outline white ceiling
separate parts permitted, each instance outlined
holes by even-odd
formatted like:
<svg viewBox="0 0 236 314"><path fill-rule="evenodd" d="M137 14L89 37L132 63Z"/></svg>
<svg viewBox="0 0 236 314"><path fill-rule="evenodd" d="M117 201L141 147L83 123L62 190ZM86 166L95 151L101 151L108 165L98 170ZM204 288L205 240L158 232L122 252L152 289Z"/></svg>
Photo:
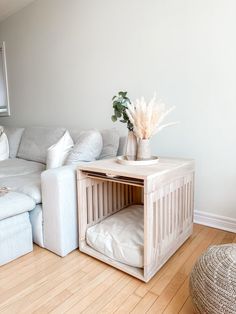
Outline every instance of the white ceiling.
<svg viewBox="0 0 236 314"><path fill-rule="evenodd" d="M6 18L12 14L13 14L24 7L30 3L34 1L35 0L0 0L0 21L4 20Z"/></svg>

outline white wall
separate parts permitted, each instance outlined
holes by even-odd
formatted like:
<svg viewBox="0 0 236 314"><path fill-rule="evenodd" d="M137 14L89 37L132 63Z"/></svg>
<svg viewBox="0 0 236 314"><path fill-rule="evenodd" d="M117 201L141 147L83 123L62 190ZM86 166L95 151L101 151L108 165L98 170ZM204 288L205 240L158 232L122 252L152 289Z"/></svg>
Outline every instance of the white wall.
<svg viewBox="0 0 236 314"><path fill-rule="evenodd" d="M84 128L95 127L99 128L113 126L110 117L112 112L110 99L117 90L127 89L132 99L141 96L151 97L156 89L164 101L170 105L176 105L177 109L172 115L172 120L180 120L181 124L162 132L153 139L153 149L156 154L164 155L192 157L196 159L196 209L236 218L236 56L236 43L235 39L236 21L236 0L230 0L57 0L38 0L0 24L0 40L6 41L11 109L12 116L8 118L1 118L0 123L11 125L61 125Z"/></svg>

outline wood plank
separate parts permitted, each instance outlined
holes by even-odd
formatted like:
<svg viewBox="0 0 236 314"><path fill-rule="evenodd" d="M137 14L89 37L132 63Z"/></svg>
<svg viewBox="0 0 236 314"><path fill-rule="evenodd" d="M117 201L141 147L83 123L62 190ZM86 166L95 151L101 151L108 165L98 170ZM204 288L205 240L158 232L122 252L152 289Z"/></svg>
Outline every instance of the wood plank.
<svg viewBox="0 0 236 314"><path fill-rule="evenodd" d="M33 311L37 312L39 314L52 311L56 308L67 299L72 296L74 291L97 276L103 271L104 271L104 267L100 267L103 265L97 265L96 261L89 264L81 270L79 270L86 274L83 276L79 276L79 274L76 274L70 278L69 278L60 284L56 286L54 284L54 288L49 291L49 293L43 295L39 298L33 303L31 305L28 309L30 312ZM63 302L58 302L61 294L64 299Z"/></svg>
<svg viewBox="0 0 236 314"><path fill-rule="evenodd" d="M176 268L175 266L181 256L181 259L180 266L186 258L192 254L192 250L194 250L197 244L201 242L201 238L200 241L198 238L200 233L208 229L207 228L200 225L196 225L193 230L193 234L178 250L172 257L159 271L149 282L145 284L141 283L135 293L140 296L143 297L159 280L162 275L167 272L169 268Z"/></svg>
<svg viewBox="0 0 236 314"><path fill-rule="evenodd" d="M41 277L37 277L36 274L32 279L34 280L33 287L35 289L29 289L28 285L18 284L23 289L17 293L12 295L12 297L7 299L2 303L0 308L2 312L13 312L22 307L23 305L26 310L28 307L32 307L33 302L42 296L45 302L45 294L52 290L54 286L58 288L62 282L64 286L66 280L76 279L76 275L80 278L85 274L81 270L85 266L87 267L89 259L81 256L80 259L77 255L74 259L58 268L54 272L46 273L46 271L43 272L44 276L44 280L41 280ZM31 277L29 280L26 280L22 283L31 283ZM15 292L15 288L7 290ZM7 297L6 293L1 295ZM47 264L44 266L47 267Z"/></svg>
<svg viewBox="0 0 236 314"><path fill-rule="evenodd" d="M98 275L94 278L90 278L82 284L77 286L73 285L71 288L70 285L67 289L72 292L72 296L70 297L64 302L59 306L52 311L50 312L53 313L60 313L60 314L65 312L68 311L80 301L87 296L98 286L102 285L103 282L109 278L118 270L116 270L110 267L106 269L105 269Z"/></svg>
<svg viewBox="0 0 236 314"><path fill-rule="evenodd" d="M99 202L98 200L99 214L99 218L102 218L103 216L104 201L103 196L103 184L101 183L99 184L98 185L98 196Z"/></svg>
<svg viewBox="0 0 236 314"><path fill-rule="evenodd" d="M179 313L182 314L195 314L192 303L191 298L190 296L189 296L181 309Z"/></svg>
<svg viewBox="0 0 236 314"><path fill-rule="evenodd" d="M2 280L2 286L4 282L4 278L8 282L11 276L14 278L16 273L19 274L19 271L22 275L25 272L29 273L28 272L39 264L43 263L47 260L54 259L54 261L59 258L59 257L53 254L48 254L48 251L44 250L41 250L41 252L37 254L37 259L35 259L35 255L27 254L21 258L25 258L20 262L18 264L14 263L11 267L5 268L5 266L9 266L12 264L10 263L9 263L5 265L0 268L0 280ZM12 272L12 268L14 265L14 273ZM21 261L18 259L13 262L17 261Z"/></svg>
<svg viewBox="0 0 236 314"><path fill-rule="evenodd" d="M134 294L131 294L118 309L118 310L115 311L116 314L120 314L131 313L131 312L135 306L140 300L141 298Z"/></svg>
<svg viewBox="0 0 236 314"><path fill-rule="evenodd" d="M114 312L118 310L124 302L136 289L139 284L139 282L137 279L133 278L118 294L111 300L106 305L106 306L101 309L101 313L105 313L109 314Z"/></svg>
<svg viewBox="0 0 236 314"><path fill-rule="evenodd" d="M144 296L134 308L131 312L133 314L146 313L152 305L156 300L158 297L158 296L150 292L147 292Z"/></svg>
<svg viewBox="0 0 236 314"><path fill-rule="evenodd" d="M108 182L103 182L103 192L104 208L104 216L107 216L108 212L109 205L108 202Z"/></svg>
<svg viewBox="0 0 236 314"><path fill-rule="evenodd" d="M107 292L105 296L96 300L90 304L84 312L84 314L94 313L98 312L108 304L120 291L132 280L130 276L125 275L119 279Z"/></svg>
<svg viewBox="0 0 236 314"><path fill-rule="evenodd" d="M179 291L186 280L187 280L191 270L196 260L201 253L211 244L215 243L215 239L217 236L217 230L213 229L212 230L208 230L208 234L206 238L204 238L198 246L185 262L170 276L165 277L165 276L162 277L151 291L159 292L159 298L155 302L150 309L150 313L162 313L171 301L174 296L176 295L176 291ZM221 234L221 236L219 240L225 235Z"/></svg>
<svg viewBox="0 0 236 314"><path fill-rule="evenodd" d="M87 198L88 204L88 223L92 223L93 221L93 186L91 185L87 188L88 190L88 194Z"/></svg>
<svg viewBox="0 0 236 314"><path fill-rule="evenodd" d="M68 313L78 313L84 311L89 305L100 297L102 297L103 294L106 295L106 291L119 279L121 278L123 274L121 272L115 271L113 268L112 275L109 279L110 280L105 280L98 285L91 291L86 295L82 297L78 295L79 297L79 301L73 306L68 310Z"/></svg>
<svg viewBox="0 0 236 314"><path fill-rule="evenodd" d="M176 293L180 288L187 276L181 272L178 272L173 278L163 291L161 294L152 305L148 311L148 313L162 313L168 305ZM176 313L178 313L177 310Z"/></svg>
<svg viewBox="0 0 236 314"><path fill-rule="evenodd" d="M81 253L77 250L65 257L61 258L46 250L35 246L35 251L6 265L0 267L0 312L9 314L16 313L63 313L67 311L74 313L80 313L83 308L83 313L111 313L115 312L122 313L163 313L169 313L194 314L188 289L188 277L197 258L209 245L216 244L236 242L236 234L199 225L194 225L193 234L150 281L146 284L99 261Z"/></svg>
<svg viewBox="0 0 236 314"><path fill-rule="evenodd" d="M12 273L13 266L16 270L20 269L26 265L31 261L34 261L36 255L39 259L42 256L48 255L47 252L49 251L45 250L42 250L38 245L34 245L33 250L33 251L11 262L2 266L0 266L0 279L4 277L6 277L6 275L8 271L11 273Z"/></svg>
<svg viewBox="0 0 236 314"><path fill-rule="evenodd" d="M181 309L183 305L186 301L189 295L189 282L188 277L184 282L180 289L179 289L168 305L163 313L168 314L178 313Z"/></svg>
<svg viewBox="0 0 236 314"><path fill-rule="evenodd" d="M108 199L108 213L112 213L113 211L113 184L112 182L108 182L108 195L107 193Z"/></svg>
<svg viewBox="0 0 236 314"><path fill-rule="evenodd" d="M17 275L16 277L16 272L12 272L7 275L6 273L6 277L1 280L2 287L5 291L16 286L24 280L24 281L34 275L37 269L38 273L42 272L43 271L48 267L55 264L55 263L59 258L53 254L49 254L51 255L44 255L43 258L37 259L34 263L28 264L23 267L19 270L17 271Z"/></svg>
<svg viewBox="0 0 236 314"><path fill-rule="evenodd" d="M99 211L98 213L99 208L99 204L98 191L98 186L96 182L94 182L93 191L93 211L94 221L97 221L99 216Z"/></svg>
<svg viewBox="0 0 236 314"><path fill-rule="evenodd" d="M208 245L215 236L216 232L213 231L215 230L205 230L195 239L197 240L192 243L192 245L190 244L188 251L185 251L175 262L170 265L166 271L164 271L161 277L156 284L152 287L151 291L157 295L160 295L165 288L178 271L178 270L187 260L187 259L191 257L199 246L199 245L203 245L203 241L207 239L208 240L206 245Z"/></svg>
<svg viewBox="0 0 236 314"><path fill-rule="evenodd" d="M226 232L224 239L222 240L222 244L232 243L234 242L235 234L235 233L230 232Z"/></svg>

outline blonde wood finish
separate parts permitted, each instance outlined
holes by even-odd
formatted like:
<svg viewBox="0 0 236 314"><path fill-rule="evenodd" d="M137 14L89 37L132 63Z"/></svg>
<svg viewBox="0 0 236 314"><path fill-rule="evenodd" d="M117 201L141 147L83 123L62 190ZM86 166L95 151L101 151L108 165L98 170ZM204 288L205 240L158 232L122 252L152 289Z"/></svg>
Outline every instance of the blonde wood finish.
<svg viewBox="0 0 236 314"><path fill-rule="evenodd" d="M18 259L0 268L0 313L12 314L17 313L36 313L40 314L49 313L86 313L90 314L99 313L136 313L141 314L145 313L194 314L188 289L188 278L191 270L197 258L209 245L236 242L236 234L199 225L194 225L193 234L175 253L159 271L147 284L76 250L66 257L61 258L46 250L35 246L33 252Z"/></svg>
<svg viewBox="0 0 236 314"><path fill-rule="evenodd" d="M193 220L194 170L194 161L185 159L174 159L160 158L159 164L150 166L126 166L118 164L115 159L98 161L87 164L79 167L77 174L78 182L78 204L79 238L79 246L81 251L90 255L146 282L151 279L162 266L186 240L192 233ZM135 268L118 262L98 252L86 244L86 232L88 228L129 205L141 203L144 205L144 268ZM107 186L105 193L102 193L102 200L97 198L97 191L102 189ZM103 215L99 217L99 205L105 208Z"/></svg>
<svg viewBox="0 0 236 314"><path fill-rule="evenodd" d="M172 172L182 168L183 166L193 170L193 161L188 159L164 158L161 157L157 165L143 166L126 166L118 164L114 159L99 160L95 162L87 163L79 167L85 171L102 174L114 175L121 176L132 178L141 179L147 179L147 177L152 176L152 177L161 176L165 173L167 175Z"/></svg>

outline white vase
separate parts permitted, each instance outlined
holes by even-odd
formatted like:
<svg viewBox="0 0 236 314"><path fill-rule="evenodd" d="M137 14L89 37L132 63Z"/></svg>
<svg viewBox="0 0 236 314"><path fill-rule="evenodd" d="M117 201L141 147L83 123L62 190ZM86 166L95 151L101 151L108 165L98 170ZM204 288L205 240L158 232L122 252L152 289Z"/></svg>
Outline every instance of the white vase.
<svg viewBox="0 0 236 314"><path fill-rule="evenodd" d="M133 131L129 131L128 134L126 144L125 155L127 159L132 160L136 160L137 152L137 139Z"/></svg>
<svg viewBox="0 0 236 314"><path fill-rule="evenodd" d="M137 156L137 160L146 160L151 159L151 153L150 140L148 139L139 139L138 144Z"/></svg>

